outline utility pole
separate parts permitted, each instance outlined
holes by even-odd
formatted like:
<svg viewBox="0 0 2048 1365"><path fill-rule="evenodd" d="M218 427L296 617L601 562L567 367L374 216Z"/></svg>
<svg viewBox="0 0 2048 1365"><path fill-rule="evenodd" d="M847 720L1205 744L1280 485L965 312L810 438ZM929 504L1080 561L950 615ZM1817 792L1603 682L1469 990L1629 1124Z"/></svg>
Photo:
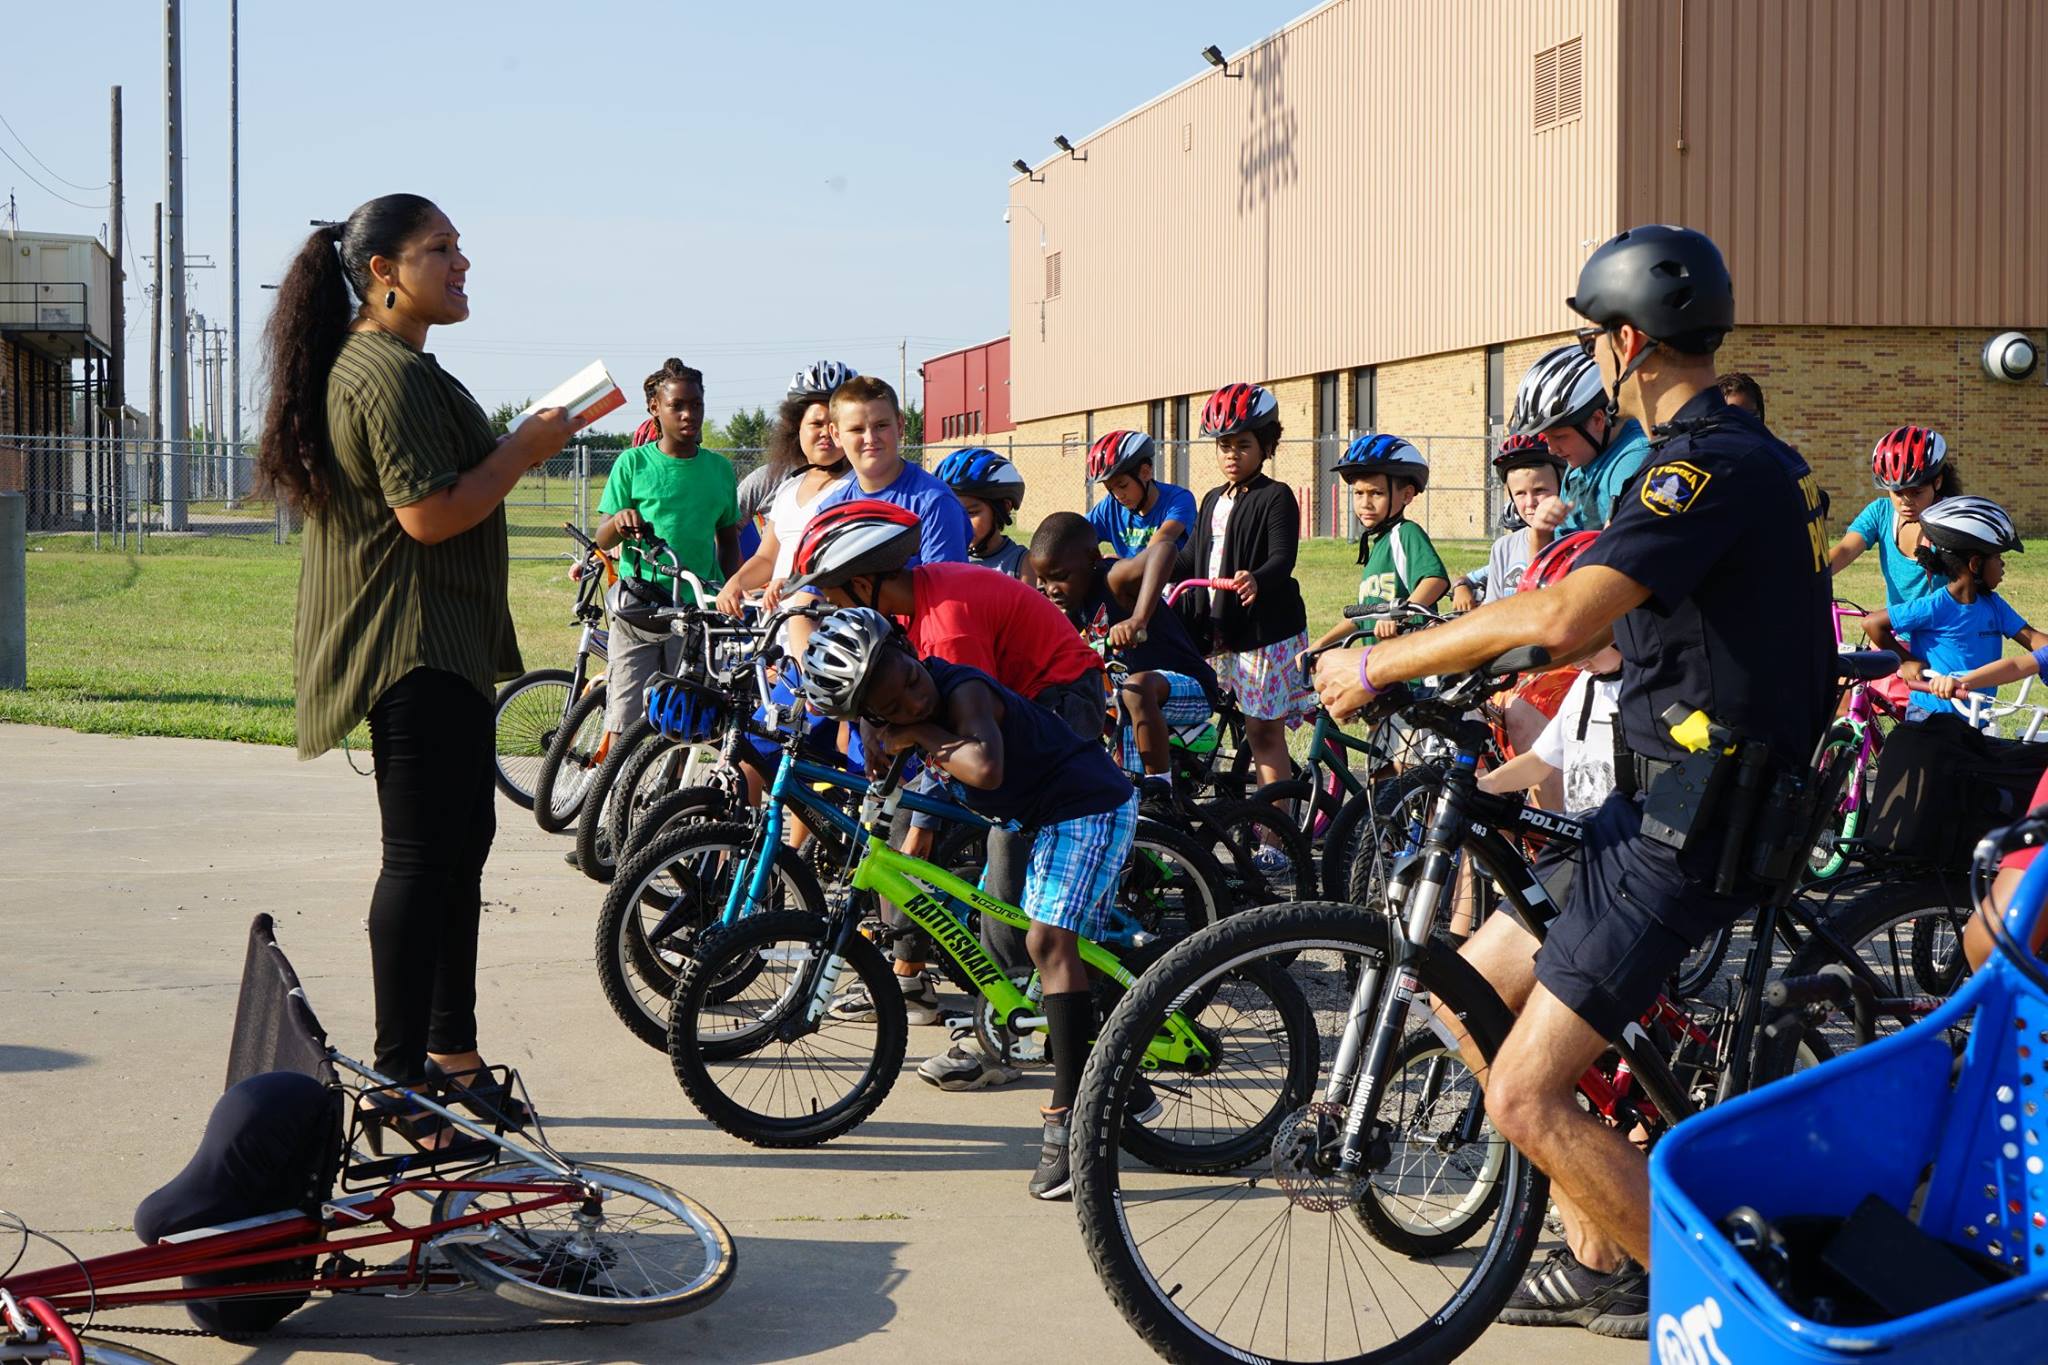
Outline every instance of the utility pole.
<svg viewBox="0 0 2048 1365"><path fill-rule="evenodd" d="M214 439L219 443L227 429L227 417L228 409L224 387L226 375L226 354L227 328L216 327L210 330L213 342L211 377L211 398L215 422ZM224 502L231 509L234 505L236 476L235 457L237 452L231 446L221 444L223 470Z"/></svg>
<svg viewBox="0 0 2048 1365"><path fill-rule="evenodd" d="M240 374L241 308L239 262L239 152L238 83L238 0L230 0L230 146L229 150L230 170L229 242L230 264L229 328L229 432L231 444L227 503L230 510L235 507L238 466L243 453L241 424L243 397Z"/></svg>
<svg viewBox="0 0 2048 1365"><path fill-rule="evenodd" d="M899 403L906 411L910 403L907 391L907 338L899 340L899 384L897 388Z"/></svg>
<svg viewBox="0 0 2048 1365"><path fill-rule="evenodd" d="M186 313L183 208L181 81L181 0L165 0L165 199L168 219L166 287L168 291L170 356L167 366L168 441L164 463L163 522L165 530L180 531L187 529L186 444L189 440L186 339L188 327Z"/></svg>
<svg viewBox="0 0 2048 1365"><path fill-rule="evenodd" d="M111 350L107 401L112 411L112 435L118 439L122 434L122 418L125 408L125 296L123 190L123 154L122 87L116 85L111 88L111 130L110 221L112 259L110 313Z"/></svg>
<svg viewBox="0 0 2048 1365"><path fill-rule="evenodd" d="M163 248L163 220L162 203L155 204L152 264L153 280L149 288L151 304L150 425L150 434L153 444L163 440L162 368Z"/></svg>

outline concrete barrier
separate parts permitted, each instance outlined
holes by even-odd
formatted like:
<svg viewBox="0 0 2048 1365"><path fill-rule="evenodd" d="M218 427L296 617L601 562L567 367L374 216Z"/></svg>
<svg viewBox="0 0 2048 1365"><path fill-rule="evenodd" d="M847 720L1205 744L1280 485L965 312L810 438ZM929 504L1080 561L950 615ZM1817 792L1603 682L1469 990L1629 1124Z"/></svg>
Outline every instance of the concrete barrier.
<svg viewBox="0 0 2048 1365"><path fill-rule="evenodd" d="M0 688L18 690L26 688L26 499L18 493L0 494Z"/></svg>

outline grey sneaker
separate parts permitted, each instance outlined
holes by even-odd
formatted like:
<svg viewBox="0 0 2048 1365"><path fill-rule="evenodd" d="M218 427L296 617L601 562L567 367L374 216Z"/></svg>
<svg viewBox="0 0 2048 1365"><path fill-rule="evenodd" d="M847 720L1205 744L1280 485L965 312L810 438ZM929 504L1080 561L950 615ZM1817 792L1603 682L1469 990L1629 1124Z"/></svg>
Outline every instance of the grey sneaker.
<svg viewBox="0 0 2048 1365"><path fill-rule="evenodd" d="M919 1066L917 1073L921 1079L946 1091L969 1091L1005 1085L1020 1079L1023 1072L986 1058L971 1037L962 1040L956 1032L956 1041L943 1053L932 1056Z"/></svg>
<svg viewBox="0 0 2048 1365"><path fill-rule="evenodd" d="M1069 1111L1063 1109L1055 1111L1041 1110L1044 1122L1040 1163L1026 1187L1033 1198L1047 1201L1070 1199L1072 1182L1069 1164L1070 1129L1068 1125Z"/></svg>
<svg viewBox="0 0 2048 1365"><path fill-rule="evenodd" d="M1531 1326L1581 1326L1601 1336L1643 1340L1648 1338L1647 1271L1630 1259L1612 1272L1600 1272L1581 1264L1567 1247L1554 1249L1539 1266L1532 1268L1497 1318L1504 1324Z"/></svg>

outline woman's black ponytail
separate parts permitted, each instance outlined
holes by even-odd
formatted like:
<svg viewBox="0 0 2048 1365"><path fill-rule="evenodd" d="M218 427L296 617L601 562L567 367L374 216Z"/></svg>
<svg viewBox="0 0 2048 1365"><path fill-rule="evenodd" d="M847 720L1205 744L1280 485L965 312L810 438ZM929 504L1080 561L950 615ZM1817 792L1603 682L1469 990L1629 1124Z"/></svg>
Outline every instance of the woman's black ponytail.
<svg viewBox="0 0 2048 1365"><path fill-rule="evenodd" d="M269 390L258 455L258 483L299 511L320 511L331 492L333 473L325 416L326 381L370 281L369 262L377 254L393 258L436 210L433 202L415 194L381 196L358 207L345 222L318 224L294 257L280 283L263 342Z"/></svg>

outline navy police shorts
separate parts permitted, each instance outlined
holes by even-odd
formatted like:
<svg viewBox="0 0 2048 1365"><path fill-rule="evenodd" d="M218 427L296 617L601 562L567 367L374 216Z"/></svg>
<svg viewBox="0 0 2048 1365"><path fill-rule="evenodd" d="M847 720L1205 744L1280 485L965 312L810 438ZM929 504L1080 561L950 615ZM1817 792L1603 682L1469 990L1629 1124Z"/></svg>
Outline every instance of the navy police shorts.
<svg viewBox="0 0 2048 1365"><path fill-rule="evenodd" d="M1687 954L1718 929L1745 914L1753 903L1740 897L1721 897L1680 870L1677 852L1640 834L1641 809L1635 800L1616 791L1586 819L1586 837L1562 905L1535 957L1537 980L1605 1038L1614 1039L1647 1009Z"/></svg>

